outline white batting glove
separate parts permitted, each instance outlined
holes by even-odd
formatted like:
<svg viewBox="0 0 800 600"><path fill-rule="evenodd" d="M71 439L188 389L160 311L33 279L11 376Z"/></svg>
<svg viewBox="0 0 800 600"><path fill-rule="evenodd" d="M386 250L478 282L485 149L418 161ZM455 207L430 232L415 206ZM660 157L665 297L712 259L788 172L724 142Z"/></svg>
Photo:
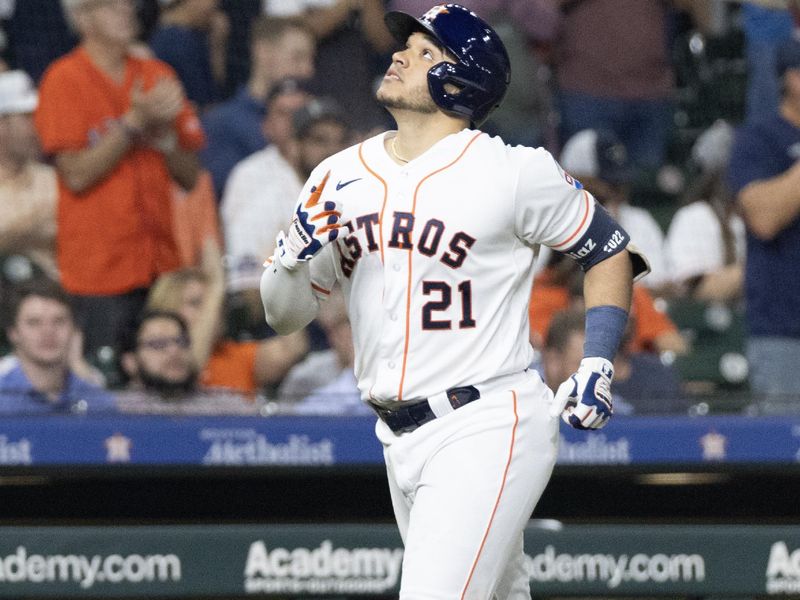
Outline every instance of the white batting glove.
<svg viewBox="0 0 800 600"><path fill-rule="evenodd" d="M308 261L319 253L325 245L336 239L339 232L341 212L336 201L328 199L321 201L321 196L329 177L329 171L318 186L313 186L308 200L298 202L287 235L282 231L278 234L275 254L286 268L290 270L294 269L298 263Z"/></svg>
<svg viewBox="0 0 800 600"><path fill-rule="evenodd" d="M577 371L560 385L555 395L551 411L552 416L561 416L562 420L574 428L583 430L590 429L600 429L607 424L613 413L610 385L614 374L612 363L605 358L591 357L582 360Z"/></svg>

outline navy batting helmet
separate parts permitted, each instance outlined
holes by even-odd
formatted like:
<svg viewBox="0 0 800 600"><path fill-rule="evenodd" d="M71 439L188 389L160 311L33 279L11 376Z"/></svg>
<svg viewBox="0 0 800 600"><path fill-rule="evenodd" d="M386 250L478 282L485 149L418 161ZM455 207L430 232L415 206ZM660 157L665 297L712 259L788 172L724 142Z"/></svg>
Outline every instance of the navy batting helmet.
<svg viewBox="0 0 800 600"><path fill-rule="evenodd" d="M502 101L510 81L510 61L505 47L497 33L484 21L473 12L457 4L444 4L432 7L420 19L396 10L386 14L385 21L389 30L398 41L404 44L412 33L421 32L433 37L456 58L457 63L441 62L428 71L428 86L432 98L437 105L444 110L464 116L477 123L483 121ZM445 89L446 84L453 84L459 90L451 94Z"/></svg>

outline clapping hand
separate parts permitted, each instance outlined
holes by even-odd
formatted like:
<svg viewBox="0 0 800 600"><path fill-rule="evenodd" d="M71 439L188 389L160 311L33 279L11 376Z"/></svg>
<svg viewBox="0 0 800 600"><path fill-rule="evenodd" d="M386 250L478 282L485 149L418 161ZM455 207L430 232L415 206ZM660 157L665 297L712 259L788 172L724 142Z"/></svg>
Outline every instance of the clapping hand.
<svg viewBox="0 0 800 600"><path fill-rule="evenodd" d="M183 106L185 97L182 86L177 79L164 77L148 90L144 90L142 81L136 81L131 92L131 107L128 114L129 124L133 127L143 132L149 132L155 130L162 130L166 126L171 126Z"/></svg>

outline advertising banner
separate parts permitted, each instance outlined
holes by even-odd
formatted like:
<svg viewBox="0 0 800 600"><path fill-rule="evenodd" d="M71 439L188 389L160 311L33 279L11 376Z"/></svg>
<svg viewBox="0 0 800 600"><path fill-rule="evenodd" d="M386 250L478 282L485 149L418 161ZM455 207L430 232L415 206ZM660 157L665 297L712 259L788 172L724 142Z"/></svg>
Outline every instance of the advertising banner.
<svg viewBox="0 0 800 600"><path fill-rule="evenodd" d="M383 465L382 451L374 433L375 418L369 417L223 417L75 416L4 418L0 424L0 466L77 465L151 465L317 467ZM798 464L800 460L800 418L778 417L749 418L717 416L700 418L652 417L617 417L602 431L578 431L563 425L558 465L641 465Z"/></svg>
<svg viewBox="0 0 800 600"><path fill-rule="evenodd" d="M0 598L42 597L51 598L176 597L183 595L214 597L258 595L295 596L390 596L399 590L403 552L398 532L392 524L346 525L82 527L0 527ZM784 595L800 593L800 527L654 525L650 526L578 525L563 526L532 521L525 534L526 567L533 595L643 595L660 597L726 595Z"/></svg>

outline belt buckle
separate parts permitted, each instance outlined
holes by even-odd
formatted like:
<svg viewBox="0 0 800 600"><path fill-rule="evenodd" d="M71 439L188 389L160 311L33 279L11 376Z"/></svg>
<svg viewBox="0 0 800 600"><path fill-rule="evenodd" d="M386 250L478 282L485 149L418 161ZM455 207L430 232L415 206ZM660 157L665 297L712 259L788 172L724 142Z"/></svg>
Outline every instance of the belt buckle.
<svg viewBox="0 0 800 600"><path fill-rule="evenodd" d="M408 407L406 410L409 417L415 425L412 430L435 419L436 417L427 399L425 399Z"/></svg>

